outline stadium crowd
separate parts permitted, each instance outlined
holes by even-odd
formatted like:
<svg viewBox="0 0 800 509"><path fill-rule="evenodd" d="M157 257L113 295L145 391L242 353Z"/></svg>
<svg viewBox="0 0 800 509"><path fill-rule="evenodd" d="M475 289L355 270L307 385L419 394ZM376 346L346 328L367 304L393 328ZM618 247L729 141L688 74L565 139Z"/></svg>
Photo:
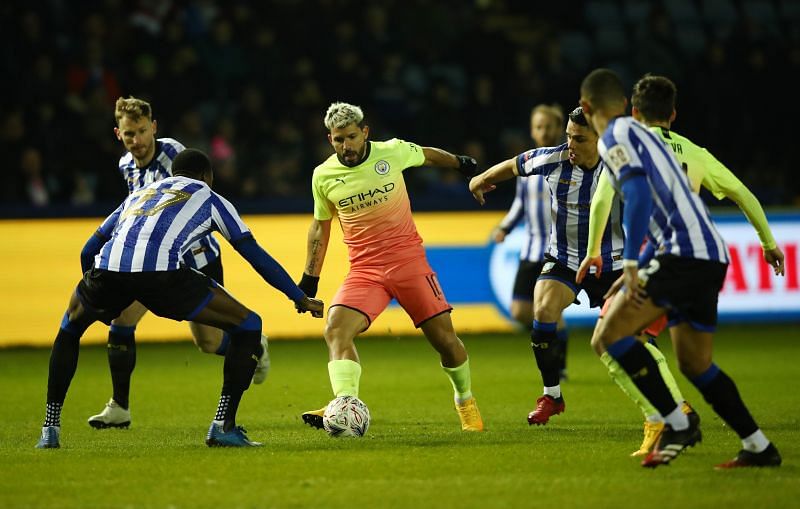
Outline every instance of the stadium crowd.
<svg viewBox="0 0 800 509"><path fill-rule="evenodd" d="M791 122L797 117L790 77L800 73L800 6L788 0L645 1L627 0L537 3L494 0L451 1L416 0L363 3L350 0L274 0L267 2L204 0L160 0L77 2L49 0L34 3L15 0L0 5L2 80L0 136L0 156L8 169L0 195L3 214L61 204L60 211L118 203L127 193L115 168L124 147L113 137L115 99L129 94L152 102L160 136L172 137L212 155L216 170L215 189L239 203L290 203L310 199L309 182L314 165L331 152L319 114L333 100L350 101L369 110L372 131L380 140L398 135L474 156L483 165L521 152L530 146L527 125L531 106L543 102L560 104L567 112L577 104L579 79L595 66L613 67L630 86L646 71L670 76L680 91L675 129L712 150L767 205L800 205L800 183L790 174ZM473 205L466 184L451 172L433 170L407 175L417 205L429 196L445 206ZM506 186L507 199L494 199L497 208L507 207L514 186Z"/></svg>

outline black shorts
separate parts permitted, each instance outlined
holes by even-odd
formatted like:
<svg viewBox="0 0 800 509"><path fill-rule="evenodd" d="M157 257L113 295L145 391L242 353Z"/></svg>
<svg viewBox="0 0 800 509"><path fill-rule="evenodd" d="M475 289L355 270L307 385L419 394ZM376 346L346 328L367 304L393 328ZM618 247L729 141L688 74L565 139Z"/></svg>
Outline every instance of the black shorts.
<svg viewBox="0 0 800 509"><path fill-rule="evenodd" d="M727 264L714 261L678 257L673 255L662 255L653 259L647 267L641 268L639 278L643 281L645 290L654 303L668 309L669 326L682 322L687 322L696 330L710 332L715 330L717 322L717 313L718 295L722 288L727 270Z"/></svg>
<svg viewBox="0 0 800 509"><path fill-rule="evenodd" d="M525 260L521 260L519 266L513 288L512 300L518 300L533 301L533 292L536 281L540 274L544 263L543 261L535 262Z"/></svg>
<svg viewBox="0 0 800 509"><path fill-rule="evenodd" d="M156 315L175 320L191 319L207 304L211 297L210 289L218 284L206 275L192 268L183 267L177 270L167 271L123 273L94 268L86 272L77 287L76 292L85 309L98 320L108 324L133 302L138 301Z"/></svg>
<svg viewBox="0 0 800 509"><path fill-rule="evenodd" d="M603 272L598 279L592 274L587 274L580 285L575 282L576 276L576 271L570 269L550 256L546 256L546 261L544 265L539 279L555 279L569 286L574 292L577 298L578 293L582 290L588 295L590 307L600 307L604 302L604 295L615 281L622 275L622 269L609 272Z"/></svg>
<svg viewBox="0 0 800 509"><path fill-rule="evenodd" d="M218 283L220 286L224 286L223 273L223 268L220 255L215 259L203 267L198 269L196 269L208 276Z"/></svg>

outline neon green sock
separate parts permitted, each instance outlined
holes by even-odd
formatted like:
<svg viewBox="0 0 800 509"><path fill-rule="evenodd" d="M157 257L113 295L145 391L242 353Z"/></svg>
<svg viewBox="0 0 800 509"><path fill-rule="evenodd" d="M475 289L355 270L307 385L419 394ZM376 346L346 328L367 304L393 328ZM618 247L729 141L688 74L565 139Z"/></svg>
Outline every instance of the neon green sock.
<svg viewBox="0 0 800 509"><path fill-rule="evenodd" d="M643 412L645 419L655 414L660 414L657 410L641 392L636 386L628 374L614 358L607 352L603 352L600 359L608 369L609 374L612 379L619 387L640 409Z"/></svg>
<svg viewBox="0 0 800 509"><path fill-rule="evenodd" d="M645 346L656 361L661 375L665 383L669 389L673 397L676 402L683 402L684 399L675 379L669 368L669 367L663 354L656 346L650 343L645 343Z"/></svg>
<svg viewBox="0 0 800 509"><path fill-rule="evenodd" d="M333 360L328 363L328 367L329 375L333 392L336 397L349 395L350 396L358 397L359 389L359 383L361 372L361 365L353 360Z"/></svg>
<svg viewBox="0 0 800 509"><path fill-rule="evenodd" d="M455 400L460 403L472 398L471 385L471 374L469 364L469 358L462 365L452 368L441 366L449 378L453 387Z"/></svg>

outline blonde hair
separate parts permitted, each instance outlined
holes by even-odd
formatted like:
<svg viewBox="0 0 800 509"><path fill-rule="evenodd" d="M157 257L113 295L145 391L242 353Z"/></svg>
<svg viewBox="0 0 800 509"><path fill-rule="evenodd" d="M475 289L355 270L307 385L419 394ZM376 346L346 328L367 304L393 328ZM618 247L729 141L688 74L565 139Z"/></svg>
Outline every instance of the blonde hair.
<svg viewBox="0 0 800 509"><path fill-rule="evenodd" d="M115 118L118 125L122 117L128 117L137 122L142 117L152 120L152 109L150 104L143 100L131 96L127 98L121 97L117 99L115 106Z"/></svg>
<svg viewBox="0 0 800 509"><path fill-rule="evenodd" d="M559 126L563 126L565 118L562 108L556 103L550 105L548 104L540 104L536 106L532 109L530 117L532 118L535 114L540 113L550 116L557 120Z"/></svg>
<svg viewBox="0 0 800 509"><path fill-rule="evenodd" d="M324 125L329 131L335 128L342 128L352 124L360 125L363 122L364 116L362 109L357 106L342 102L334 102L328 107L324 120Z"/></svg>

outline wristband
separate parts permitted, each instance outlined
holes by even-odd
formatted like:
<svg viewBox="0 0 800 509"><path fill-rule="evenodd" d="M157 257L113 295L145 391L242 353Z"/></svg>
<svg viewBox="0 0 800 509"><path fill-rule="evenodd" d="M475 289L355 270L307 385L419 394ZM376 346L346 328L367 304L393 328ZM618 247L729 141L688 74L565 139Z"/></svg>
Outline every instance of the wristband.
<svg viewBox="0 0 800 509"><path fill-rule="evenodd" d="M456 169L466 178L471 178L478 174L478 170L477 161L473 158L469 156L465 155L457 155L456 157L459 163L459 167Z"/></svg>
<svg viewBox="0 0 800 509"><path fill-rule="evenodd" d="M318 289L319 276L313 276L303 273L300 281L297 286L307 295L305 296L312 298L316 296Z"/></svg>

